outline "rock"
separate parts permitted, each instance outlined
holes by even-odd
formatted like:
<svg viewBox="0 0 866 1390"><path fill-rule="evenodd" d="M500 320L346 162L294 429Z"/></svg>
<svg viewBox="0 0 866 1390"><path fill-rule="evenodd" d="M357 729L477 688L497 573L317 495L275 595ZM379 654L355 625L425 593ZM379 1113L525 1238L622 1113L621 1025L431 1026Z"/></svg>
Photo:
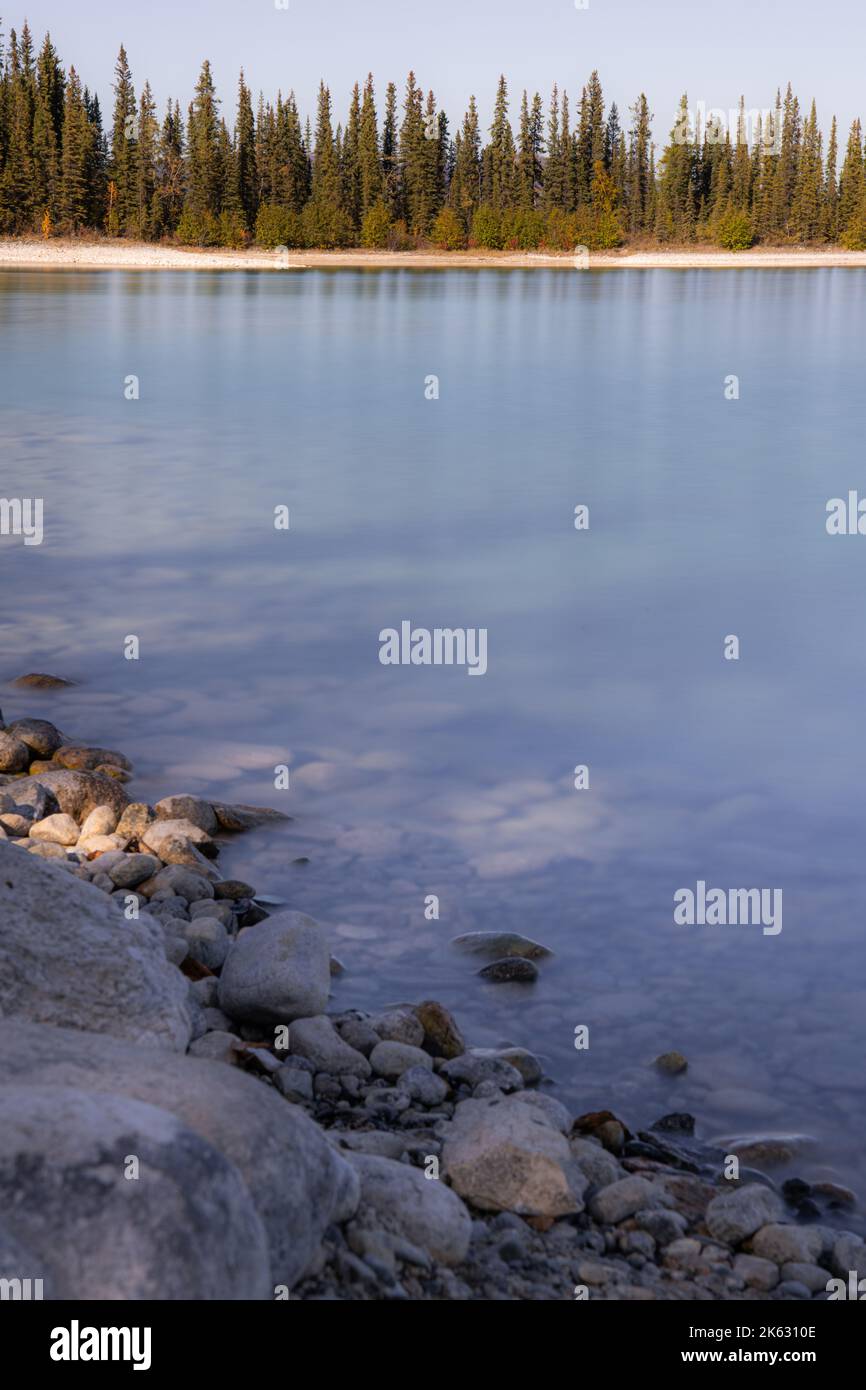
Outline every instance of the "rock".
<svg viewBox="0 0 866 1390"><path fill-rule="evenodd" d="M19 688L44 689L60 689L74 686L76 682L44 673L29 673L13 680L12 685Z"/></svg>
<svg viewBox="0 0 866 1390"><path fill-rule="evenodd" d="M450 1012L439 1001L427 1000L415 1006L414 1011L424 1030L423 1047L433 1055L453 1059L466 1051L464 1040L456 1022Z"/></svg>
<svg viewBox="0 0 866 1390"><path fill-rule="evenodd" d="M858 1280L866 1277L866 1245L861 1237L847 1232L842 1234L833 1242L831 1261L833 1271L837 1276L846 1277L852 1271L856 1273Z"/></svg>
<svg viewBox="0 0 866 1390"><path fill-rule="evenodd" d="M49 1270L56 1298L73 1300L262 1299L272 1298L265 1232L240 1173L216 1148L161 1108L117 1095L93 1096L75 1088L0 1088L0 1190L8 1228ZM131 1155L141 1165L138 1181L126 1178Z"/></svg>
<svg viewBox="0 0 866 1390"><path fill-rule="evenodd" d="M779 1282L779 1267L772 1261L747 1254L740 1254L735 1257L733 1267L735 1274L741 1278L746 1286L758 1289L765 1292L772 1290Z"/></svg>
<svg viewBox="0 0 866 1390"><path fill-rule="evenodd" d="M539 943L515 933L477 931L452 938L451 944L465 953L484 956L494 960L514 956L530 960L542 959L552 956L553 952Z"/></svg>
<svg viewBox="0 0 866 1390"><path fill-rule="evenodd" d="M773 1190L762 1184L752 1183L744 1186L738 1186L714 1198L707 1207L705 1219L707 1227L713 1238L731 1245L737 1245L764 1226L781 1220L784 1215L783 1203Z"/></svg>
<svg viewBox="0 0 866 1390"><path fill-rule="evenodd" d="M250 885L240 880L224 880L215 885L215 894L218 899L225 899L233 901L239 901L246 898L251 899L255 897L255 889Z"/></svg>
<svg viewBox="0 0 866 1390"><path fill-rule="evenodd" d="M150 828L140 842L148 849L152 849L165 865L179 865L189 869L212 881L219 879L218 872L191 840L177 836L152 837ZM152 841L158 838L159 848L155 848ZM162 824L168 825L173 823L166 822Z"/></svg>
<svg viewBox="0 0 866 1390"><path fill-rule="evenodd" d="M774 1223L770 1223L763 1226L754 1236L751 1242L752 1253L781 1265L788 1263L819 1263L825 1244L824 1234L819 1227L796 1226Z"/></svg>
<svg viewBox="0 0 866 1390"><path fill-rule="evenodd" d="M210 1030L190 1044L188 1055L231 1065L238 1065L241 1049L238 1039L230 1032L223 1030Z"/></svg>
<svg viewBox="0 0 866 1390"><path fill-rule="evenodd" d="M224 924L214 918L198 918L187 927L184 933L189 954L193 959L215 972L221 970L230 952L230 941Z"/></svg>
<svg viewBox="0 0 866 1390"><path fill-rule="evenodd" d="M291 821L291 817L281 812L268 808L262 808L243 805L233 805L214 803L213 810L221 829L236 832L249 830L266 824Z"/></svg>
<svg viewBox="0 0 866 1390"><path fill-rule="evenodd" d="M466 1053L443 1064L439 1072L454 1086L463 1083L473 1088L485 1081L491 1081L505 1093L523 1089L523 1078L517 1069L497 1056L479 1056L473 1053Z"/></svg>
<svg viewBox="0 0 866 1390"><path fill-rule="evenodd" d="M271 1284L293 1284L313 1258L327 1226L349 1219L358 1207L358 1176L301 1110L287 1104L272 1088L234 1067L183 1056L173 1058L171 1068L157 1055L132 1045L81 1032L0 1021L0 1048L5 1080L28 1087L70 1085L88 1092L124 1095L165 1109L221 1152L241 1173L267 1233L271 1266ZM171 1238L177 1243L179 1228L171 1218Z"/></svg>
<svg viewBox="0 0 866 1390"><path fill-rule="evenodd" d="M469 1056L482 1059L489 1058L497 1059L506 1063L518 1071L522 1077L526 1085L535 1085L542 1079L543 1069L537 1057L525 1048L517 1047L505 1047L503 1048L472 1048L469 1052Z"/></svg>
<svg viewBox="0 0 866 1390"><path fill-rule="evenodd" d="M31 840L43 840L52 845L73 845L78 844L78 826L71 816L57 815L59 816L46 816L46 819L33 821L31 828Z"/></svg>
<svg viewBox="0 0 866 1390"><path fill-rule="evenodd" d="M634 1213L634 1220L639 1229L648 1233L661 1246L667 1246L681 1238L687 1229L688 1222L684 1215L676 1211L643 1208Z"/></svg>
<svg viewBox="0 0 866 1390"><path fill-rule="evenodd" d="M551 1095L534 1091L517 1091L514 1098L541 1110L551 1125L565 1135L569 1133L571 1126L572 1118L565 1106ZM599 1148L598 1152L604 1154Z"/></svg>
<svg viewBox="0 0 866 1390"><path fill-rule="evenodd" d="M599 1144L590 1139L577 1136L570 1139L570 1146L573 1157L593 1187L602 1188L617 1182L625 1176L623 1169L617 1160Z"/></svg>
<svg viewBox="0 0 866 1390"><path fill-rule="evenodd" d="M31 823L37 821L58 810L58 804L52 793L31 776L27 778L18 778L10 779L14 788L13 808L16 813L25 817Z"/></svg>
<svg viewBox="0 0 866 1390"><path fill-rule="evenodd" d="M217 919L229 930L233 925L234 919L230 904L223 901L218 901L212 898L204 898L190 903L189 911L190 919L194 921L200 918Z"/></svg>
<svg viewBox="0 0 866 1390"><path fill-rule="evenodd" d="M338 1021L335 1025L337 1030L344 1042L357 1051L368 1057L381 1040L378 1034L366 1021L353 1018L346 1018Z"/></svg>
<svg viewBox="0 0 866 1390"><path fill-rule="evenodd" d="M359 1174L361 1185L361 1207L373 1210L387 1230L397 1233L444 1265L458 1265L465 1259L469 1247L472 1223L470 1215L461 1199L440 1181L426 1178L420 1170L392 1159L350 1152L347 1158Z"/></svg>
<svg viewBox="0 0 866 1390"><path fill-rule="evenodd" d="M323 1014L327 1003L330 982L328 945L326 936L315 920L299 912L291 911L275 915L263 923L242 933L230 954L221 976L219 996L220 1007L231 1017L244 1021L269 1024L283 1023Z"/></svg>
<svg viewBox="0 0 866 1390"><path fill-rule="evenodd" d="M33 821L29 816L13 811L7 811L0 814L0 824L9 836L20 837L28 837Z"/></svg>
<svg viewBox="0 0 866 1390"><path fill-rule="evenodd" d="M17 804L32 804L28 798L32 788L39 788L48 793L56 804L51 807L71 816L80 824L97 807L107 805L121 815L127 804L128 798L120 785L110 778L95 772L61 770L42 773L22 779L14 785Z"/></svg>
<svg viewBox="0 0 866 1390"><path fill-rule="evenodd" d="M63 745L53 753L53 760L62 767L72 770L106 770L106 775L110 775L109 768L132 771L132 765L125 756L112 750L93 748L81 745Z"/></svg>
<svg viewBox="0 0 866 1390"><path fill-rule="evenodd" d="M31 760L31 752L28 746L24 742L7 732L0 732L0 773L7 773L12 774L26 771Z"/></svg>
<svg viewBox="0 0 866 1390"><path fill-rule="evenodd" d="M626 1126L609 1110L581 1114L576 1118L572 1127L573 1134L588 1137L597 1138L608 1151L616 1155L622 1154L626 1141L632 1137Z"/></svg>
<svg viewBox="0 0 866 1390"><path fill-rule="evenodd" d="M166 862L183 862L177 859L165 858L165 848L173 846L175 841L188 842L200 851L213 857L216 849L210 836L191 821L180 819L155 820L144 832L140 841L143 848L150 850Z"/></svg>
<svg viewBox="0 0 866 1390"><path fill-rule="evenodd" d="M368 1130L364 1131L331 1132L332 1138L341 1150L345 1150L399 1160L406 1151L406 1140L403 1135L387 1131Z"/></svg>
<svg viewBox="0 0 866 1390"><path fill-rule="evenodd" d="M6 732L28 747L34 755L41 759L51 759L53 754L63 743L62 735L51 722L38 719L24 719L15 721L7 727Z"/></svg>
<svg viewBox="0 0 866 1390"><path fill-rule="evenodd" d="M81 827L80 836L82 840L90 837L111 836L117 829L119 819L116 810L110 806L104 805L94 808L86 818Z"/></svg>
<svg viewBox="0 0 866 1390"><path fill-rule="evenodd" d="M116 828L117 832L131 839L140 840L150 824L154 822L155 816L153 810L145 803L131 803L124 809Z"/></svg>
<svg viewBox="0 0 866 1390"><path fill-rule="evenodd" d="M429 1064L412 1066L402 1072L397 1083L398 1089L406 1092L412 1100L432 1108L442 1103L448 1095L448 1085L430 1069Z"/></svg>
<svg viewBox="0 0 866 1390"><path fill-rule="evenodd" d="M352 1075L366 1079L371 1073L371 1067L367 1059L344 1041L325 1015L297 1019L289 1028L289 1045L291 1054L303 1057L313 1063L316 1072L323 1072L333 1076Z"/></svg>
<svg viewBox="0 0 866 1390"><path fill-rule="evenodd" d="M376 1074L393 1080L401 1076L405 1071L415 1067L425 1067L432 1070L432 1058L421 1049L402 1042L382 1041L371 1052L369 1062Z"/></svg>
<svg viewBox="0 0 866 1390"><path fill-rule="evenodd" d="M615 1225L633 1215L636 1211L660 1204L660 1190L647 1180L637 1175L633 1175L621 1179L603 1188L594 1195L590 1203L590 1211L595 1220L603 1224Z"/></svg>
<svg viewBox="0 0 866 1390"><path fill-rule="evenodd" d="M274 1083L286 1099L294 1103L313 1102L313 1078L311 1074L286 1063L276 1073L274 1077Z"/></svg>
<svg viewBox="0 0 866 1390"><path fill-rule="evenodd" d="M69 863L67 848L49 841L31 840L27 845L28 852L44 859L60 861L65 864Z"/></svg>
<svg viewBox="0 0 866 1390"><path fill-rule="evenodd" d="M654 1063L656 1069L667 1075L677 1075L686 1072L688 1065L687 1059L679 1052L671 1051L657 1056Z"/></svg>
<svg viewBox="0 0 866 1390"><path fill-rule="evenodd" d="M91 857L118 850L123 852L129 842L126 838L117 834L110 835L90 835L86 837L82 836L78 841L77 849Z"/></svg>
<svg viewBox="0 0 866 1390"><path fill-rule="evenodd" d="M369 1023L381 1040L405 1043L415 1047L420 1047L424 1039L424 1027L413 1011L407 1008L391 1010L371 1018Z"/></svg>
<svg viewBox="0 0 866 1390"><path fill-rule="evenodd" d="M582 1211L587 1180L572 1156L567 1141L538 1110L507 1097L500 1100L466 1100L457 1106L447 1130L442 1152L442 1171L456 1192L480 1210L511 1211L524 1216L558 1217Z"/></svg>
<svg viewBox="0 0 866 1390"><path fill-rule="evenodd" d="M737 1155L741 1164L762 1169L781 1166L790 1163L798 1156L815 1146L816 1142L811 1136L787 1134L783 1135L758 1135L715 1138L709 1141L727 1154Z"/></svg>
<svg viewBox="0 0 866 1390"><path fill-rule="evenodd" d="M172 864L164 867L150 879L139 885L139 891L149 898L165 890L170 890L190 904L215 898L215 888L219 886L199 872L178 864Z"/></svg>
<svg viewBox="0 0 866 1390"><path fill-rule="evenodd" d="M534 982L538 976L538 970L532 961L519 956L511 956L494 961L481 969L476 973L481 977L493 982Z"/></svg>
<svg viewBox="0 0 866 1390"><path fill-rule="evenodd" d="M804 1285L812 1294L826 1291L828 1282L831 1277L830 1271L816 1264L797 1262L788 1262L781 1267L781 1276L783 1281L794 1282Z"/></svg>
<svg viewBox="0 0 866 1390"><path fill-rule="evenodd" d="M154 805L157 819L164 821L181 820L191 823L210 836L216 833L218 826L217 818L210 803L199 798L187 795L165 797Z"/></svg>
<svg viewBox="0 0 866 1390"><path fill-rule="evenodd" d="M184 1051L190 1038L190 1021L183 978L166 962L160 928L144 915L137 921L120 921L116 907L95 887L0 842L0 1017L82 1028L151 1046Z"/></svg>
<svg viewBox="0 0 866 1390"><path fill-rule="evenodd" d="M142 853L127 854L108 871L109 876L114 884L120 888L134 888L155 874L161 866L159 861L155 856Z"/></svg>

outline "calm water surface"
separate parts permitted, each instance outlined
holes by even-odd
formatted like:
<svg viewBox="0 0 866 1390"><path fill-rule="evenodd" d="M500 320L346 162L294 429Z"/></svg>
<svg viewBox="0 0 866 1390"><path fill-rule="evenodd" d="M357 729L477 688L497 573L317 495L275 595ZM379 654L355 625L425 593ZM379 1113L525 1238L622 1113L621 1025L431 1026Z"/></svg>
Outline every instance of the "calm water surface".
<svg viewBox="0 0 866 1390"><path fill-rule="evenodd" d="M0 679L43 668L82 682L58 697L2 689L5 718L41 713L75 736L125 751L137 764L133 791L146 799L184 790L281 807L297 818L288 829L239 837L223 854L223 867L329 924L346 969L334 1005L438 997L454 1008L472 1042L524 1044L541 1053L563 1099L580 1110L607 1104L638 1125L674 1108L694 1111L704 1136L796 1132L816 1141L795 1171L834 1173L866 1194L863 695L866 539L826 536L826 499L866 486L863 357L866 275L845 271L537 272L229 274L2 273L2 495L44 497L47 535L41 548L4 538L0 552ZM378 632L408 617L416 626L487 627L489 671L380 666ZM783 932L673 925L673 892L701 879L715 886L783 889ZM476 928L521 930L556 950L534 987L486 985L448 940ZM671 1047L690 1058L686 1076L664 1082L648 1064ZM291 765L291 790L274 791L275 764ZM291 507L291 531L274 531L273 508ZM590 790L573 790L575 764L590 765ZM722 660L723 639L739 635L740 662ZM590 1025L590 1051L573 1049L575 1025ZM576 504L590 506L590 531L573 530ZM123 660L123 639L140 637L141 661ZM425 895L440 896L440 921L424 920ZM123 399L127 375L140 377L140 401ZM724 378L739 376L740 400L725 400ZM424 399L428 375L440 377L440 399Z"/></svg>

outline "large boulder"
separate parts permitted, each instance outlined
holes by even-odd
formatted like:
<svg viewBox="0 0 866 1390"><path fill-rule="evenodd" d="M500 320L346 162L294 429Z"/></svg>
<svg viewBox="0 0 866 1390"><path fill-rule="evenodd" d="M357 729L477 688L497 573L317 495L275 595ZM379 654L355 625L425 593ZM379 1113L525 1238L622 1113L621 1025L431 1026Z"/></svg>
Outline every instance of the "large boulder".
<svg viewBox="0 0 866 1390"><path fill-rule="evenodd" d="M121 815L129 800L120 783L102 773L87 771L55 770L40 773L15 781L13 790L17 804L30 804L34 789L40 787L49 792L58 810L73 817L80 825L96 807L107 805Z"/></svg>
<svg viewBox="0 0 866 1390"><path fill-rule="evenodd" d="M359 1183L357 1174L305 1114L259 1080L221 1062L175 1057L169 1067L154 1053L98 1035L11 1022L0 1022L0 1074L6 1082L28 1087L61 1086L77 1088L93 1095L120 1094L170 1112L186 1127L203 1137L237 1167L247 1186L268 1238L272 1284L294 1285L319 1250L322 1233L330 1224L351 1218L358 1205Z"/></svg>
<svg viewBox="0 0 866 1390"><path fill-rule="evenodd" d="M330 954L326 935L315 920L296 910L280 913L241 933L223 968L219 989L219 1006L231 1017L240 1021L270 1025L323 1014L327 1004L330 982Z"/></svg>
<svg viewBox="0 0 866 1390"><path fill-rule="evenodd" d="M442 1153L442 1172L457 1192L480 1210L509 1211L525 1216L557 1217L581 1212L588 1181L571 1154L567 1139L554 1127L542 1111L507 1097L500 1099L470 1099L458 1105L447 1131Z"/></svg>
<svg viewBox="0 0 866 1390"><path fill-rule="evenodd" d="M360 1175L362 1207L372 1208L385 1228L424 1250L434 1259L449 1265L459 1264L465 1259L471 1238L472 1219L463 1201L438 1179L428 1178L417 1168L390 1158L350 1151L349 1161Z"/></svg>
<svg viewBox="0 0 866 1390"><path fill-rule="evenodd" d="M47 1273L53 1298L77 1300L233 1300L273 1298L264 1228L239 1171L217 1149L165 1110L117 1095L93 1095L71 1087L0 1086L0 1199L7 1231Z"/></svg>
<svg viewBox="0 0 866 1390"><path fill-rule="evenodd" d="M187 982L165 957L163 929L147 915L128 921L106 894L59 867L0 841L0 1016L103 1033L151 1047L186 1051L192 1027L187 1002Z"/></svg>
<svg viewBox="0 0 866 1390"><path fill-rule="evenodd" d="M705 1217L706 1226L713 1238L735 1246L754 1234L765 1225L782 1222L784 1215L784 1207L782 1201L772 1189L761 1183L750 1183L720 1194L709 1203Z"/></svg>

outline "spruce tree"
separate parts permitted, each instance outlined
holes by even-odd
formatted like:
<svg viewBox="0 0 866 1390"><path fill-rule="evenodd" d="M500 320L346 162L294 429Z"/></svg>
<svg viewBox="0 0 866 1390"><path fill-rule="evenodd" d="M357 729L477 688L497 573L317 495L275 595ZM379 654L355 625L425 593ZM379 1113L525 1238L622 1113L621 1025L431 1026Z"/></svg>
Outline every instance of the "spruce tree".
<svg viewBox="0 0 866 1390"><path fill-rule="evenodd" d="M74 67L70 67L65 92L62 151L60 204L61 224L65 230L74 234L87 226L89 212L89 176L92 151L93 131L83 99L81 84Z"/></svg>
<svg viewBox="0 0 866 1390"><path fill-rule="evenodd" d="M129 232L136 233L138 224L138 178L137 173L138 139L137 107L131 73L125 48L121 44L115 69L114 101L109 168L109 203L107 227L110 235L119 235Z"/></svg>

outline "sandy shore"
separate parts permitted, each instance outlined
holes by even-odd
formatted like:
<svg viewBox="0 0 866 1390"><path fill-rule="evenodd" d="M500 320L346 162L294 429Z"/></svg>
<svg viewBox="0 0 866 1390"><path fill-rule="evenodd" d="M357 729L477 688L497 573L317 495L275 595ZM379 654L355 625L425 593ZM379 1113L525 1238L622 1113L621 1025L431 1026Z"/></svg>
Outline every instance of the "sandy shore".
<svg viewBox="0 0 866 1390"><path fill-rule="evenodd" d="M191 250L160 245L113 240L97 241L0 239L0 269L214 270L395 269L525 269L536 268L574 270L576 260L572 254L491 252L396 252L355 250L335 251ZM866 268L866 253L836 250L766 250L733 253L720 251L668 251L591 253L588 269L791 269L830 267Z"/></svg>

